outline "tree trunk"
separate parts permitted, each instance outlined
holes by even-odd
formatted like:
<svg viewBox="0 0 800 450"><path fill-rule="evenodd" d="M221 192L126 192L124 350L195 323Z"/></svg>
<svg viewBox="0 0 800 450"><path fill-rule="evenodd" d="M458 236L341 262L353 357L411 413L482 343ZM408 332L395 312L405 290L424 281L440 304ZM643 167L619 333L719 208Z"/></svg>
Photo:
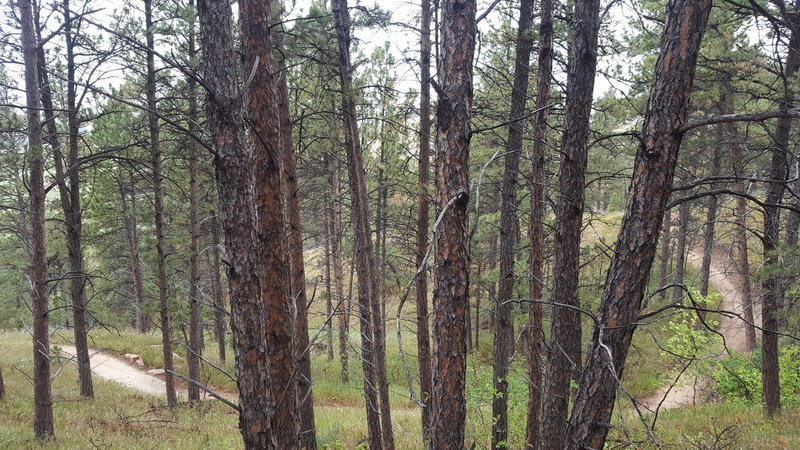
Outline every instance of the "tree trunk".
<svg viewBox="0 0 800 450"><path fill-rule="evenodd" d="M599 324L595 326L588 356L579 387L567 433L569 449L603 448L608 431L619 381L622 376L626 359L657 247L659 230L669 197L683 133L681 129L686 119L697 57L711 7L711 0L673 0L668 7L653 84L645 115L641 143L637 151L626 209L607 276L599 313Z"/></svg>
<svg viewBox="0 0 800 450"><path fill-rule="evenodd" d="M704 298L708 296L710 272L712 258L714 246L714 242L716 219L718 204L717 196L713 195L708 198L707 212L706 221L704 229L704 247L700 273L700 294ZM714 146L712 150L712 165L711 176L718 176L720 171L721 157L719 146ZM720 126L719 134L723 143L724 141L724 127ZM705 318L705 312L700 312L701 317Z"/></svg>
<svg viewBox="0 0 800 450"><path fill-rule="evenodd" d="M673 288L673 302L678 303L683 299L685 292L683 288L686 264L687 252L688 224L690 217L690 205L687 201L679 205L679 225L676 245L677 249L675 275L674 283L677 285Z"/></svg>
<svg viewBox="0 0 800 450"><path fill-rule="evenodd" d="M214 312L215 335L218 345L218 351L220 362L225 363L226 359L226 347L225 304L220 275L220 246L219 225L218 220L216 215L214 215L211 222L211 230L213 250L211 253L211 263L212 289L215 314Z"/></svg>
<svg viewBox="0 0 800 450"><path fill-rule="evenodd" d="M736 263L741 282L740 291L741 302L745 320L745 334L747 351L753 351L756 347L756 327L753 308L752 282L751 277L749 259L747 220L747 199L741 196L737 196L736 203ZM734 123L730 125L730 138L734 148L734 172L737 177L744 177L742 149L739 143L738 129ZM740 179L736 184L736 191L745 194L748 190L744 181Z"/></svg>
<svg viewBox="0 0 800 450"><path fill-rule="evenodd" d="M0 367L0 400L2 400L5 396L5 388L3 376L2 371L2 367Z"/></svg>
<svg viewBox="0 0 800 450"><path fill-rule="evenodd" d="M326 352L329 361L334 359L333 338L333 314L334 309L333 305L332 274L332 225L331 221L332 215L330 211L332 205L329 200L325 210L324 231L324 280L326 308L326 316L329 322L325 325L326 331ZM330 162L328 156L325 159L325 172L329 173Z"/></svg>
<svg viewBox="0 0 800 450"><path fill-rule="evenodd" d="M37 51L41 98L47 130L46 139L53 152L60 202L63 210L69 263L70 293L73 315L73 328L81 397L92 398L94 396L88 349L85 303L85 290L86 278L83 268L83 256L81 236L82 224L82 215L80 201L79 152L78 153L79 123L76 96L74 45L69 7L69 2L64 1L64 27L67 68L67 106L68 146L67 167L73 169L65 175L62 147L59 140L48 73L45 61L44 49L40 47ZM38 13L34 19L38 23Z"/></svg>
<svg viewBox="0 0 800 450"><path fill-rule="evenodd" d="M156 78L154 59L154 33L152 11L152 0L144 0L147 48L147 62L146 93L148 110L148 126L149 130L153 183L155 226L157 255L158 282L164 366L165 370L174 371L171 334L171 321L169 309L169 295L166 268L166 259L163 196L160 141L158 119L156 112ZM177 398L173 376L168 371L165 375L167 402L170 407L177 406Z"/></svg>
<svg viewBox="0 0 800 450"><path fill-rule="evenodd" d="M136 211L135 195L133 183L131 183L130 202L130 207L128 203L128 192L121 179L119 179L118 184L120 192L120 196L123 220L126 231L134 292L136 313L135 322L135 326L138 332L145 333L149 331L150 327L150 320L148 315L143 311L144 307L145 297L138 246L138 231L135 211Z"/></svg>
<svg viewBox="0 0 800 450"><path fill-rule="evenodd" d="M595 0L576 0L573 21L573 35L569 53L569 67L567 78L565 114L559 181L559 195L556 208L556 219L553 302L568 305L574 308L554 306L551 330L551 343L548 359L541 438L544 448L560 448L566 440L568 408L570 392L570 380L578 380L581 370L581 315L575 307L579 307L580 239L584 206L586 169L587 165L589 126L597 58L597 42L599 26L599 2Z"/></svg>
<svg viewBox="0 0 800 450"><path fill-rule="evenodd" d="M518 231L517 204L517 180L525 121L520 119L524 115L526 106L530 71L530 56L533 45L532 23L533 19L533 0L521 0L520 5L519 25L516 41L514 78L511 95L511 103L502 190L500 236L500 270L497 315L493 348L493 372L494 394L492 404L493 425L492 430L492 448L508 447L508 372L514 350L514 337L512 307L513 288L516 280L514 272L516 243Z"/></svg>
<svg viewBox="0 0 800 450"><path fill-rule="evenodd" d="M261 297L266 309L266 344L271 383L270 388L275 407L272 425L276 432L273 436L279 449L299 448L298 390L310 384L310 379L302 380L306 375L301 359L307 356L308 334L295 327L306 317L304 289L298 289L293 274L304 278L301 264L295 267L291 265L299 250L302 265L302 249L294 246L300 242L293 225L287 241L287 212L294 214L291 207L283 209L287 203L286 188L294 174L294 168L288 160L291 150L287 147L285 139L289 139L288 114L283 115L281 102L287 102L280 81L275 75L277 66L272 58L275 39L270 30L272 5L271 0L240 0L241 28L241 65L251 72L244 94L246 108L245 119L250 132L250 146L253 159L255 190L256 226L263 265L261 269ZM310 402L310 391L303 389L302 396L307 394ZM313 412L311 430L302 429L313 435ZM297 365L297 378L295 378L295 360ZM296 322L292 311L297 310ZM297 349L302 345L302 354Z"/></svg>
<svg viewBox="0 0 800 450"><path fill-rule="evenodd" d="M281 151L283 182L282 192L288 236L288 244L291 284L291 295L296 309L296 318L294 334L295 344L295 357L298 375L295 381L299 419L299 446L308 450L316 450L316 432L314 416L308 321L308 302L306 286L300 213L299 189L296 174L296 155L293 147L289 106L289 95L285 64L281 61L276 66L280 71L275 80L277 92L277 105L281 130ZM283 55L283 30L279 27L272 35L274 48L279 50L276 55ZM280 16L272 20L280 24Z"/></svg>
<svg viewBox="0 0 800 450"><path fill-rule="evenodd" d="M773 265L778 264L777 252L780 241L780 205L786 186L790 154L788 148L793 118L786 116L778 119L775 133L770 178L776 182L769 183L764 211L764 230L763 235L764 267L773 266L762 282L763 295L762 314L763 325L762 348L762 371L763 395L767 414L771 416L779 413L781 408L780 395L778 353L778 317L782 304L782 299L785 289L781 279L784 275ZM784 81L792 80L800 67L800 33L796 27L800 25L795 12L790 20L793 22L784 69ZM781 110L788 110L794 107L793 95L795 90L788 83L785 88L785 98L781 99L779 106Z"/></svg>
<svg viewBox="0 0 800 450"><path fill-rule="evenodd" d="M671 241L672 227L672 213L668 209L663 215L661 236L660 240L661 248L658 285L659 288L666 286L669 274L670 274L670 262L672 254L672 245ZM661 295L662 299L666 299L667 294L667 290L662 290Z"/></svg>
<svg viewBox="0 0 800 450"><path fill-rule="evenodd" d="M358 292L361 317L365 397L369 437L369 447L389 449L394 448L386 374L384 346L385 342L381 326L379 296L377 292L376 267L369 220L368 200L356 112L354 93L352 86L352 67L350 61L350 23L346 0L332 0L338 46L339 68L342 91L342 106L352 203L352 219L355 229L355 238L356 270L358 274ZM379 391L380 399L379 405L375 390Z"/></svg>
<svg viewBox="0 0 800 450"><path fill-rule="evenodd" d="M431 105L430 81L431 49L431 0L421 0L420 79L420 144L418 170L416 257L415 264L418 268L424 264L424 258L428 248L430 188L430 165L431 119L430 115ZM420 389L422 432L423 441L427 448L431 442L432 381L428 308L428 269L420 271L416 281L416 318L418 359L420 382ZM476 325L476 343L478 329Z"/></svg>
<svg viewBox="0 0 800 450"><path fill-rule="evenodd" d="M50 374L49 313L47 283L48 264L46 259L45 236L45 208L43 135L39 112L41 101L38 76L37 51L31 0L20 0L18 4L21 26L21 37L24 60L24 73L26 92L26 105L28 146L26 160L30 170L29 187L30 191L31 263L28 272L33 316L34 408L34 430L36 438L42 440L51 440L55 438L53 421Z"/></svg>
<svg viewBox="0 0 800 450"><path fill-rule="evenodd" d="M189 340L187 352L188 376L194 380L200 380L201 328L199 289L200 277L200 247L199 200L198 143L193 139L189 137L189 174L190 180L189 199L190 268L189 291L190 317L189 322ZM189 128L196 137L200 135L197 99L197 88L195 80L191 78L188 80ZM196 59L194 25L192 21L188 38L189 61ZM199 387L193 383L188 383L188 400L191 402L200 400Z"/></svg>
<svg viewBox="0 0 800 450"><path fill-rule="evenodd" d="M553 51L553 19L554 9L553 0L541 0L540 7L539 45L536 105L539 110L534 121L531 178L531 221L529 229L530 245L530 297L535 300L542 300L543 294L545 189L545 153L547 149L547 136L549 112L550 93L552 73ZM541 441L540 427L542 412L542 357L544 344L543 313L541 304L532 302L529 307L529 326L528 337L530 345L528 374L530 382L527 408L526 439L525 448L532 449Z"/></svg>
<svg viewBox="0 0 800 450"><path fill-rule="evenodd" d="M468 305L469 261L467 223L467 210L470 198L468 169L471 113L473 96L472 67L476 37L476 0L441 0L441 23L440 27L441 49L438 54L439 94L436 117L436 203L441 212L439 227L434 235L435 243L436 284L434 290L434 343L432 434L432 449L464 449L466 408L465 399L466 355L466 318Z"/></svg>
<svg viewBox="0 0 800 450"><path fill-rule="evenodd" d="M210 89L206 104L207 122L216 154L214 161L218 187L221 224L224 229L230 294L231 323L240 407L239 426L247 449L278 449L277 434L296 436L293 425L289 430L273 426L276 403L272 393L271 366L266 342L267 332L267 304L262 299L261 279L263 266L276 271L273 283L282 283L284 287L273 292L288 294L285 265L268 266L263 258L255 221L257 216L254 200L253 183L254 161L250 151L245 144L245 132L235 50L231 7L228 1L198 0L198 4L204 61L204 80ZM276 242L283 242L283 226L276 226L279 238ZM281 211L279 196L273 212Z"/></svg>
<svg viewBox="0 0 800 450"><path fill-rule="evenodd" d="M330 213L331 233L332 259L334 283L336 302L336 312L338 316L339 330L339 350L341 366L341 375L343 384L349 383L348 357L347 347L349 331L349 309L346 304L350 301L344 297L343 264L341 240L342 234L341 190L339 179L339 160L333 157L333 167L330 177L331 193L332 193Z"/></svg>

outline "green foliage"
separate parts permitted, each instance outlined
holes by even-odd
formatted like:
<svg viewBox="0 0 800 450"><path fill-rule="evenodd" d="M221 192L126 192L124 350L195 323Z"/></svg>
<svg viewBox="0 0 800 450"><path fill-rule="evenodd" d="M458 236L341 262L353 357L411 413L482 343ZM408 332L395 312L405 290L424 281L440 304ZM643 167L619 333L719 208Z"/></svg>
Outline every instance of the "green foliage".
<svg viewBox="0 0 800 450"><path fill-rule="evenodd" d="M717 362L713 366L712 375L717 384L717 392L726 400L734 403L755 404L760 404L762 388L761 357L761 351L757 349L750 356L738 354ZM783 343L779 349L779 378L781 389L781 401L783 405L790 406L800 405L800 348L794 345Z"/></svg>

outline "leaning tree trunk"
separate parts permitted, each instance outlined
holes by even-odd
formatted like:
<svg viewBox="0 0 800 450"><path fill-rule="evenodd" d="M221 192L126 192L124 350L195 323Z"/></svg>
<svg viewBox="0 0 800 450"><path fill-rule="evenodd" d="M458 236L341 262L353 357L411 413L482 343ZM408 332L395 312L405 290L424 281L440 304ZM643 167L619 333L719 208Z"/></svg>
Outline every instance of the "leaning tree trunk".
<svg viewBox="0 0 800 450"><path fill-rule="evenodd" d="M628 200L602 296L598 323L595 327L568 430L566 449L603 448L609 428L619 381L621 377L657 248L659 230L669 197L682 138L700 45L711 8L712 0L673 0L669 4L652 88L645 115L641 143L637 151L634 170L628 193Z"/></svg>
<svg viewBox="0 0 800 450"><path fill-rule="evenodd" d="M544 234L545 196L545 154L547 147L547 136L549 109L553 54L553 0L541 0L540 7L539 45L536 104L537 112L534 124L531 177L531 221L529 230L530 244L530 295L532 299L539 300L543 298ZM529 389L525 448L534 449L541 439L540 428L542 409L542 386L543 378L541 362L545 337L543 328L542 303L532 302L529 307L529 328L528 337L530 345L529 360Z"/></svg>
<svg viewBox="0 0 800 450"><path fill-rule="evenodd" d="M253 171L253 158L245 143L243 108L236 67L231 6L227 1L199 0L198 5L204 62L204 79L209 89L206 105L207 123L216 155L214 160L219 197L220 220L226 238L225 246L228 259L228 276L230 295L231 323L240 407L239 426L246 448L277 449L276 434L296 435L292 427L290 432L273 426L272 417L277 404L271 390L272 386L268 350L265 344L267 335L267 308L262 298L261 279L264 262L255 223L257 215L254 202ZM274 274L275 282L287 281L285 270ZM272 214L281 210L279 202Z"/></svg>
<svg viewBox="0 0 800 450"><path fill-rule="evenodd" d="M386 374L384 347L385 342L381 327L379 297L377 292L376 267L369 220L368 201L359 132L357 125L354 92L352 85L352 68L350 60L350 23L346 0L332 0L338 46L339 68L342 91L342 106L352 203L352 219L355 230L355 241L356 270L358 274L358 291L361 316L364 380L365 399L370 448L394 448ZM378 400L376 390L380 393L380 404Z"/></svg>
<svg viewBox="0 0 800 450"><path fill-rule="evenodd" d="M515 343L513 327L512 304L513 289L516 279L514 272L516 243L518 234L517 197L519 163L526 120L522 119L526 108L530 69L530 56L533 45L532 23L533 19L533 0L522 0L520 4L519 26L516 41L514 77L511 95L511 107L506 148L504 175L501 196L500 251L500 273L497 303L497 316L493 346L493 372L494 394L492 404L493 425L492 430L492 448L508 446L508 374Z"/></svg>
<svg viewBox="0 0 800 450"><path fill-rule="evenodd" d="M589 122L590 118L597 58L597 44L599 25L599 2L595 0L577 0L575 4L572 42L570 46L567 80L565 114L559 180L559 195L556 207L555 259L553 268L554 280L552 301L569 307L554 306L551 330L551 343L548 359L541 438L544 448L561 448L566 437L570 382L579 378L581 369L581 323L579 295L580 242L585 194L585 179L588 155Z"/></svg>
<svg viewBox="0 0 800 450"><path fill-rule="evenodd" d="M464 449L466 409L465 392L467 341L466 317L468 307L469 259L467 225L467 209L470 196L468 166L471 131L470 124L473 95L472 68L476 37L476 0L445 0L440 2L441 10L440 38L441 46L438 61L439 87L436 117L436 202L441 212L440 222L435 234L435 251L436 281L434 292L434 343L432 434L431 447L437 449Z"/></svg>
<svg viewBox="0 0 800 450"><path fill-rule="evenodd" d="M47 284L48 263L46 258L45 235L45 205L43 135L39 112L41 101L38 76L37 51L31 0L20 0L18 4L21 24L22 44L24 59L24 73L26 92L26 104L28 149L26 159L30 171L29 186L30 192L31 262L28 272L30 283L31 303L33 315L34 407L34 431L37 439L50 440L55 439L53 420L50 374L49 314Z"/></svg>
<svg viewBox="0 0 800 450"><path fill-rule="evenodd" d="M417 200L418 205L415 265L419 268L425 263L424 258L428 248L430 187L430 130L431 126L430 103L431 25L431 0L421 0L420 78L420 144L418 168L418 187ZM428 270L422 270L416 278L416 317L418 361L419 366L422 432L423 441L428 447L431 437L432 384L428 301Z"/></svg>
<svg viewBox="0 0 800 450"><path fill-rule="evenodd" d="M778 317L782 304L782 297L785 290L781 279L783 275L773 266L778 263L777 254L780 241L780 205L786 186L785 181L788 175L789 155L788 149L792 123L792 117L786 116L778 119L775 133L770 176L773 182L769 184L764 211L764 228L763 237L764 267L772 267L762 282L763 295L762 314L763 325L762 348L762 373L763 397L767 413L771 416L781 411L780 393L778 351ZM800 21L792 19L793 27L791 31L784 71L784 80L792 80L800 67L800 31L795 28L800 25ZM785 97L781 100L779 106L781 110L788 110L794 107L793 95L794 88L787 84Z"/></svg>
<svg viewBox="0 0 800 450"><path fill-rule="evenodd" d="M165 233L160 141L158 119L156 115L156 78L154 58L154 36L152 4L152 0L144 0L147 49L147 62L146 93L148 112L148 123L150 142L153 184L155 227L157 258L158 281L163 353L167 400L169 406L177 406L177 399L174 378L170 372L174 370L171 334L171 321L169 309L169 294L166 270L166 244Z"/></svg>

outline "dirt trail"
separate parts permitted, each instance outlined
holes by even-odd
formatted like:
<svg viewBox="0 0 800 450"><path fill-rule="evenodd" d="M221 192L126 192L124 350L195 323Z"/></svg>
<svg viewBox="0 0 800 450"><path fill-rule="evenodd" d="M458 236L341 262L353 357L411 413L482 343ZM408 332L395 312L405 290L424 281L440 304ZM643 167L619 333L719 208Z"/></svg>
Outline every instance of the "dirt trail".
<svg viewBox="0 0 800 450"><path fill-rule="evenodd" d="M114 381L127 387L147 394L159 396L166 396L166 391L165 382L157 377L129 364L118 357L105 353L101 350L94 349L90 349L90 361L92 372L99 377L108 380ZM74 346L68 345L57 345L63 352L71 356L76 356L76 350ZM178 394L180 399L186 399L186 392L179 389Z"/></svg>
<svg viewBox="0 0 800 450"><path fill-rule="evenodd" d="M709 281L719 292L722 298L718 309L732 312L743 317L743 309L740 288L741 283L734 263L730 256L722 252L715 252L713 256L710 271ZM670 389L672 382L666 384L655 393L638 401L643 406L652 411L659 407L663 409L671 409L699 404L705 401L699 397L707 386L705 381L694 376L685 375L678 383ZM716 329L723 337L725 346L732 351L743 353L747 351L745 331L745 323L737 317L721 315ZM692 251L687 254L687 261L699 269L702 262L702 252ZM761 324L760 307L754 307L755 323ZM728 356L727 352L721 352L720 359Z"/></svg>

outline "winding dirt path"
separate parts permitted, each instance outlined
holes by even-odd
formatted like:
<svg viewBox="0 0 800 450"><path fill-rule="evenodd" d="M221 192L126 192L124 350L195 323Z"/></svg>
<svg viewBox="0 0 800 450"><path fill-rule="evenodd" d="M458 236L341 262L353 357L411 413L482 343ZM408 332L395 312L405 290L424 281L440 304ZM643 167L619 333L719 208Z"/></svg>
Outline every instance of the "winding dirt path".
<svg viewBox="0 0 800 450"><path fill-rule="evenodd" d="M91 370L98 377L116 382L130 388L149 395L166 396L166 387L165 382L156 376L148 373L139 368L132 365L117 357L96 349L89 349ZM76 357L76 350L73 345L57 345L60 350L72 357ZM178 395L181 400L186 399L186 390L178 389Z"/></svg>
<svg viewBox="0 0 800 450"><path fill-rule="evenodd" d="M660 409L672 409L696 405L705 402L700 396L707 386L707 381L692 375L686 375L679 380L676 386L672 381L666 384L653 394L638 400L639 404L652 411L656 410L660 404ZM740 288L741 282L733 260L729 255L715 250L712 260L710 271L709 281L719 292L722 298L718 309L732 312L743 317L743 308ZM745 329L745 322L736 317L721 315L716 331L721 334L727 349L740 353L747 352ZM687 256L687 261L699 269L702 263L702 252L690 251ZM755 323L760 324L761 320L760 307L754 306ZM722 351L720 358L728 357L727 351Z"/></svg>

